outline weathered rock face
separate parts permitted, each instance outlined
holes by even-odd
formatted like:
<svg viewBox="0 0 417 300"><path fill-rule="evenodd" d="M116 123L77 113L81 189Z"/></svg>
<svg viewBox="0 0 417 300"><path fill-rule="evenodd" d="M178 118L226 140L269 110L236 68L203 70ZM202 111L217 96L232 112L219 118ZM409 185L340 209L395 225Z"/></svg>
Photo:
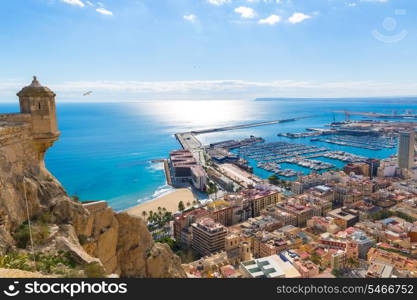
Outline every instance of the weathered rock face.
<svg viewBox="0 0 417 300"><path fill-rule="evenodd" d="M151 249L149 253L146 261L147 271L147 276L154 278L182 278L186 276L182 267L180 266L181 264L180 258L171 251L170 247L166 244L156 243Z"/></svg>
<svg viewBox="0 0 417 300"><path fill-rule="evenodd" d="M80 263L100 262L107 274L118 274L124 277L185 277L185 273L181 267L179 258L165 245L155 244L143 220L129 215L125 213L117 214L104 202L97 202L82 204L70 198L57 180L45 169L40 166L36 159L37 154L27 155L35 149L30 147L30 143L18 143L0 147L0 252L4 253L13 249L15 243L10 233L27 220L27 211L31 218L37 215L48 212L52 213L56 224L60 229L44 248L69 251L79 258Z"/></svg>
<svg viewBox="0 0 417 300"><path fill-rule="evenodd" d="M81 203L70 198L62 186L48 171L44 165L43 157L46 150L58 136L56 128L45 136L42 132L36 132L45 127L45 119L42 111L33 113L0 115L0 255L15 250L15 244L12 234L21 224L34 217L47 213L53 216L54 224L49 224L55 229L45 245L39 245L37 250L44 251L64 250L71 252L80 263L99 262L107 274L118 274L124 277L186 277L179 260L165 245L155 244L143 220L123 213L117 214L104 202ZM30 92L37 92L41 87L34 83L24 96L33 101ZM55 102L48 98L44 103L50 106ZM39 123L38 130L34 130L36 122L31 117ZM44 97L53 97L49 93Z"/></svg>
<svg viewBox="0 0 417 300"><path fill-rule="evenodd" d="M80 204L73 201L68 197L65 191L60 184L42 165L39 161L37 152L32 141L29 128L23 123L7 123L7 126L0 124L0 232L3 231L3 236L13 231L30 217L44 213L56 207L62 207L67 206L69 211L73 212L77 211L83 214L85 211ZM10 241L6 239L0 244L9 245ZM65 216L60 216L63 222Z"/></svg>

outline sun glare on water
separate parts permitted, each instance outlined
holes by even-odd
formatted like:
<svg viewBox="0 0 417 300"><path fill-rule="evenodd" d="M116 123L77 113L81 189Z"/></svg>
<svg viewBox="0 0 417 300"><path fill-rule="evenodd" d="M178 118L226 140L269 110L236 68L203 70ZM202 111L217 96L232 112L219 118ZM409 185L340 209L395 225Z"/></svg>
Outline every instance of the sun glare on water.
<svg viewBox="0 0 417 300"><path fill-rule="evenodd" d="M246 102L240 101L159 101L157 102L148 102L145 106L140 108L145 110L144 113L155 116L155 118L162 122L167 122L188 128L196 129L220 126L231 124L244 121L250 119L250 110Z"/></svg>

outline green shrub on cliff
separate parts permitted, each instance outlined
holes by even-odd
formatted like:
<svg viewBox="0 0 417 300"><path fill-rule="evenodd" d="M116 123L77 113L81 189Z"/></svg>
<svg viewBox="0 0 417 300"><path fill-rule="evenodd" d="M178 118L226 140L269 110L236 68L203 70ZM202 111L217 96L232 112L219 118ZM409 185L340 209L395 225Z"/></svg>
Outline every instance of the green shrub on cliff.
<svg viewBox="0 0 417 300"><path fill-rule="evenodd" d="M17 269L27 271L32 271L34 268L33 263L32 265L26 254L10 253L7 254L3 256L0 256L0 268L9 269Z"/></svg>
<svg viewBox="0 0 417 300"><path fill-rule="evenodd" d="M34 245L40 245L46 241L50 234L48 225L43 223L36 223L31 225L32 234ZM17 229L13 235L14 240L15 239L18 248L25 249L30 245L30 232L28 223L24 223Z"/></svg>
<svg viewBox="0 0 417 300"><path fill-rule="evenodd" d="M98 263L94 262L86 265L85 265L83 269L85 274L87 277L88 278L102 278L106 277L106 276L103 269Z"/></svg>
<svg viewBox="0 0 417 300"><path fill-rule="evenodd" d="M55 255L51 255L40 253L36 253L35 258L37 270L45 273L52 274L50 273L57 274L65 274L67 269L73 269L77 267L77 265L70 253L62 251L58 251Z"/></svg>
<svg viewBox="0 0 417 300"><path fill-rule="evenodd" d="M70 252L59 251L52 254L37 252L34 256L29 253L19 253L13 252L0 257L0 268L9 269L15 269L32 272L38 272L51 275L58 275L67 278L104 278L105 274L103 268L97 263L93 263L82 265L77 264Z"/></svg>
<svg viewBox="0 0 417 300"><path fill-rule="evenodd" d="M52 214L48 212L34 217L31 222L31 227L34 246L40 245L46 241L50 234L49 228L49 224L53 224L55 222L55 218ZM30 245L30 233L29 226L28 222L25 222L14 232L13 237L15 239L18 248L25 249Z"/></svg>
<svg viewBox="0 0 417 300"><path fill-rule="evenodd" d="M0 268L13 269L17 269L21 270L35 272L33 271L41 272L47 274L52 274L65 275L68 271L77 267L76 263L69 252L59 251L54 254L37 253L33 256L32 254L26 253L20 253L12 252L0 257Z"/></svg>

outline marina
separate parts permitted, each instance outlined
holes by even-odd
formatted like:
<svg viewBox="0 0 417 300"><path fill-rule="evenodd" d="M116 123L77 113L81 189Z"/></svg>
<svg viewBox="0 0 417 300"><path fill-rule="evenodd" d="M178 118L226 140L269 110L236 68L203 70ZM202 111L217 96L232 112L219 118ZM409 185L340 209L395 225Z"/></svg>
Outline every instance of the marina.
<svg viewBox="0 0 417 300"><path fill-rule="evenodd" d="M342 151L329 151L327 148L308 145L283 142L273 142L254 145L240 148L238 151L239 156L246 159L255 161L258 168L276 175L288 178L296 176L304 172L300 170L298 171L292 168L284 168L283 165L293 165L318 172L333 169L337 167L333 162L319 160L324 158L345 163L362 162L368 158Z"/></svg>
<svg viewBox="0 0 417 300"><path fill-rule="evenodd" d="M241 157L253 159L259 161L267 161L278 160L295 156L314 153L326 151L329 150L326 148L307 145L283 142L273 142L271 143L267 143L246 147L240 148L238 152Z"/></svg>
<svg viewBox="0 0 417 300"><path fill-rule="evenodd" d="M265 179L272 174L288 180L294 180L299 176L316 172L321 173L329 170L343 168L347 163L365 162L369 157L376 158L393 152L396 148L398 143L397 132L411 125L406 122L399 124L388 121L358 120L351 120L347 117L345 121L337 122L333 116L333 123L322 123L322 125L306 126L302 132L280 132L275 135L277 138L259 135L251 135L247 138L240 136L234 139L212 140L208 143L206 138L197 138L199 135L229 131L254 127L292 122L303 118L287 119L276 121L252 123L234 126L230 126L204 130L197 130L175 134L177 139L185 150L190 150L200 163L204 165L207 158L220 165L229 163L243 170ZM292 143L293 139L298 139L301 143ZM227 138L229 135L220 135Z"/></svg>
<svg viewBox="0 0 417 300"><path fill-rule="evenodd" d="M209 148L223 148L227 150L231 150L243 147L265 142L264 138L251 136L250 138L239 140L231 140L218 142L210 144Z"/></svg>
<svg viewBox="0 0 417 300"><path fill-rule="evenodd" d="M349 142L344 141L335 139L325 139L315 138L317 139L312 139L312 141L317 141L324 142L332 144L345 146L349 146L353 147L366 149L373 150L377 151L381 149L381 148L378 147L361 144Z"/></svg>
<svg viewBox="0 0 417 300"><path fill-rule="evenodd" d="M331 169L335 167L335 165L317 160L308 159L301 157L296 157L292 158L278 161L276 163L280 164L283 163L294 164L307 168L317 171L326 170Z"/></svg>
<svg viewBox="0 0 417 300"><path fill-rule="evenodd" d="M319 141L328 143L332 144L348 146L358 148L373 150L377 151L383 148L392 149L396 147L396 139L392 138L379 137L371 136L364 136L342 135L337 135L333 137L323 138L314 138L310 141Z"/></svg>

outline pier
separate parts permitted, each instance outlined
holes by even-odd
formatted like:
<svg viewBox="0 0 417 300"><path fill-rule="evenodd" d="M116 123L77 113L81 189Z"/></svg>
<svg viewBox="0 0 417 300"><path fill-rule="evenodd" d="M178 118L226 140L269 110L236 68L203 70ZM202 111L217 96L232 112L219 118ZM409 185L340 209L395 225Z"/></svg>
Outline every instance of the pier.
<svg viewBox="0 0 417 300"><path fill-rule="evenodd" d="M184 133L178 133L174 135L184 150L195 150L201 148L202 146L201 142L198 140L192 132L188 132Z"/></svg>
<svg viewBox="0 0 417 300"><path fill-rule="evenodd" d="M302 119L309 118L309 115L304 117L294 118L278 120L269 121L252 123L222 127L209 129L197 130L189 132L180 133L176 133L175 136L176 138L183 148L183 149L193 151L201 148L202 146L201 142L196 138L196 135L211 133L218 132L228 131L242 129L256 127L265 126L277 124L297 121Z"/></svg>
<svg viewBox="0 0 417 300"><path fill-rule="evenodd" d="M384 119L417 119L417 115L408 113L402 114L397 114L394 112L391 114L387 114L371 112L359 112L343 111L337 110L332 112L337 113L343 113L347 116L354 115L366 117Z"/></svg>
<svg viewBox="0 0 417 300"><path fill-rule="evenodd" d="M256 127L271 125L283 123L292 122L303 119L307 118L309 117L300 117L298 118L293 118L280 120L276 120L263 122L259 122L246 124L230 126L223 127L210 129L200 130L190 132L195 135L204 134L209 133L226 131L242 129Z"/></svg>
<svg viewBox="0 0 417 300"><path fill-rule="evenodd" d="M172 185L172 180L170 172L169 163L168 165L168 161L169 160L165 159L163 161L164 166L164 170L167 182L168 185L172 186L173 184Z"/></svg>

